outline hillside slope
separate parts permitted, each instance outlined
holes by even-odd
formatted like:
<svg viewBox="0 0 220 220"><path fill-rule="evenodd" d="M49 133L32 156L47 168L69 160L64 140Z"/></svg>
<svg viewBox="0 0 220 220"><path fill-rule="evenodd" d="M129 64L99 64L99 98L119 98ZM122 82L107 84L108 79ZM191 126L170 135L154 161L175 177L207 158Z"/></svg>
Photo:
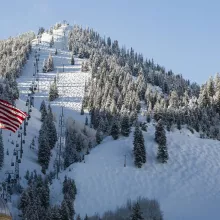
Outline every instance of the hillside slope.
<svg viewBox="0 0 220 220"><path fill-rule="evenodd" d="M61 202L61 190L59 186L65 175L75 179L78 192L75 203L76 212L85 217L85 214L92 215L96 212L102 214L108 210L114 210L118 206L124 205L128 198L135 199L139 196L150 198L156 198L160 202L161 208L164 213L165 220L193 220L198 219L202 220L213 219L219 219L220 215L218 209L220 201L220 192L218 184L220 180L219 160L220 154L218 141L200 139L196 135L192 135L190 131L184 129L181 131L167 132L167 142L170 158L167 164L159 164L156 160L157 146L154 140L154 127L151 123L147 132L144 132L145 144L147 151L147 162L140 170L134 167L132 152L133 146L133 131L127 139L123 137L116 141L108 137L88 155L85 158L85 163L79 163L71 165L70 169L61 174L61 180L55 180L51 188L51 202L55 204ZM124 168L124 155L127 155L127 166Z"/></svg>

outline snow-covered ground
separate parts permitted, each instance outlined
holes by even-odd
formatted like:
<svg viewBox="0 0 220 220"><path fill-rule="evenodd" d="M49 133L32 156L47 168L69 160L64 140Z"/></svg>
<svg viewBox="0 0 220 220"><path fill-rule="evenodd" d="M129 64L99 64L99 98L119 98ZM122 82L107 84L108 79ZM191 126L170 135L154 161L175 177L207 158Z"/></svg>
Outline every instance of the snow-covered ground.
<svg viewBox="0 0 220 220"><path fill-rule="evenodd" d="M170 158L167 164L160 164L156 162L157 146L154 140L154 127L151 123L147 132L144 132L145 144L147 151L147 162L140 170L134 167L132 154L133 144L133 133L127 138L122 137L116 141L108 137L88 155L85 158L85 163L78 163L70 166L71 171L67 171L61 174L61 180L55 180L51 188L51 193L55 199L51 202L58 203L62 201L60 183L63 181L64 175L75 179L78 193L76 197L75 206L75 211L83 216L86 214L91 215L96 212L102 214L108 210L114 210L118 206L125 205L128 198L135 199L139 196L150 198L155 198L159 200L161 208L164 213L165 220L193 220L198 219L202 220L213 219L220 219L219 207L220 201L220 189L219 184L220 180L219 157L220 159L219 141L200 139L187 130L177 131L167 133L167 138L169 154ZM124 168L124 155L127 155L127 166Z"/></svg>
<svg viewBox="0 0 220 220"><path fill-rule="evenodd" d="M86 112L84 116L80 115L80 111L84 94L84 87L85 83L89 78L90 74L88 73L81 72L81 67L82 59L75 58L75 65L70 65L71 53L67 49L67 39L69 27L64 25L57 30L54 30L53 35L55 42L52 48L49 47L49 43L51 39L52 35L45 33L42 36L42 42L37 45L37 39L34 39L32 43L32 53L24 68L23 68L21 76L17 79L20 96L20 99L16 102L16 106L20 109L27 112L27 108L25 104L28 97L29 88L35 79L34 73L35 51L37 50L40 55L39 60L39 91L37 90L34 96L34 108L32 108L31 118L28 123L27 132L23 146L24 153L20 164L19 165L19 170L21 179L21 183L24 187L26 182L23 178L27 170L32 171L36 170L39 175L41 172L41 168L37 161L37 152L38 136L41 125L39 108L42 100L46 100L46 104L49 104L48 98L50 83L52 83L55 76L57 76L58 82L58 88L60 97L54 101L49 103L58 122L59 115L61 112L61 106L64 106L64 117L66 121L70 116L80 123L85 123ZM15 162L15 157L13 154L17 140L20 144L20 139L17 131L15 134L6 130L3 130L3 139L5 150L5 157L4 165L0 173L0 180L4 180L6 177L5 173L8 171L15 171L15 166L11 166L11 162ZM45 73L42 72L42 68L44 59L47 59L50 53L52 54L55 68L53 72ZM12 209L13 217L17 219L18 214L15 208L17 202L16 200L17 196L12 196L12 203L9 203L9 207ZM56 153L54 148L52 155L49 170L53 169L53 164ZM34 137L35 143L36 144L35 149L30 149L30 145ZM57 56L54 53L56 48L58 52ZM7 150L9 151L9 155L6 155ZM14 140L14 144L10 143ZM63 63L64 65L64 73L63 70Z"/></svg>
<svg viewBox="0 0 220 220"><path fill-rule="evenodd" d="M101 214L108 210L113 210L118 206L124 205L128 199L135 199L140 196L157 199L159 201L166 220L195 220L220 219L220 214L218 209L220 202L220 189L219 184L220 180L219 157L220 159L219 141L207 140L198 138L198 134L191 134L191 132L185 129L179 131L167 132L167 142L170 159L167 164L159 164L156 160L157 146L154 140L154 125L150 124L147 132L144 132L145 144L147 151L147 162L140 170L134 167L132 154L133 144L133 133L130 134L129 138L121 137L116 142L110 137L105 138L102 144L93 149L90 154L85 156L85 163L77 163L70 166L70 168L60 174L58 180L56 179L51 186L51 204L59 204L62 200L62 183L65 175L74 179L76 183L78 193L75 202L75 211L83 216L86 214L91 215L97 212ZM32 140L37 135L41 125L39 109L40 104L43 99L48 103L49 86L58 72L58 86L60 97L56 100L50 103L57 118L60 112L60 106L64 106L64 113L66 120L70 115L77 121L84 123L85 117L80 115L80 111L84 90L85 81L88 80L89 74L81 72L81 59L75 58L76 63L73 67L69 64L71 55L63 44L64 40L63 31L64 29L67 37L68 27L63 25L60 29L54 31L54 36L55 44L52 49L48 46L52 35L47 34L43 34L42 39L42 43L38 47L36 39L33 42L33 52L24 68L21 76L18 80L18 84L20 92L20 98L15 105L22 110L27 111L25 104L27 97L28 89L33 80L35 50L37 49L40 53L39 64L40 88L35 95L35 106L31 115L25 140L23 157L20 166L20 175L22 178L28 168L32 172L35 168L39 174L41 169L37 162L37 149L30 149L29 147ZM6 170L14 170L10 163L16 159L12 156L16 141L18 141L17 133L10 136L10 132L4 130L3 135L5 150L9 149L9 155L5 155L5 164L0 173L0 180L4 179ZM42 73L42 68L43 60L48 57L50 51L54 59L55 70L50 73ZM13 210L14 216L17 217L15 195L10 206ZM51 160L50 168L51 170L54 157L54 151ZM124 155L126 155L126 159L127 166L124 168ZM58 54L54 56L55 48L58 48ZM10 143L14 139L14 145ZM25 181L20 181L24 185ZM35 140L37 145L37 136Z"/></svg>

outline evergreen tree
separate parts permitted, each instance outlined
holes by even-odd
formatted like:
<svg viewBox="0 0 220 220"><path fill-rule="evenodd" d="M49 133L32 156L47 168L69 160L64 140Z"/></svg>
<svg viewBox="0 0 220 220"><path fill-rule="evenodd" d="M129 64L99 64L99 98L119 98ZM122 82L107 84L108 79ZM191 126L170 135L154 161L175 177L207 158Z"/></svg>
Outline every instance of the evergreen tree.
<svg viewBox="0 0 220 220"><path fill-rule="evenodd" d="M51 55L52 54L50 54L47 61L47 72L53 71L54 69L53 59Z"/></svg>
<svg viewBox="0 0 220 220"><path fill-rule="evenodd" d="M114 121L114 122L111 129L111 134L114 140L118 139L120 131L118 122L116 121Z"/></svg>
<svg viewBox="0 0 220 220"><path fill-rule="evenodd" d="M84 219L84 220L88 220L88 218L87 213Z"/></svg>
<svg viewBox="0 0 220 220"><path fill-rule="evenodd" d="M156 127L155 136L155 140L158 144L158 150L157 157L158 161L162 163L166 163L168 159L168 153L166 143L166 135L165 130L163 126L162 120L159 120L157 125Z"/></svg>
<svg viewBox="0 0 220 220"><path fill-rule="evenodd" d="M59 54L58 53L57 48L55 51L55 55Z"/></svg>
<svg viewBox="0 0 220 220"><path fill-rule="evenodd" d="M2 134L0 131L0 171L3 166L4 162L4 148L2 136Z"/></svg>
<svg viewBox="0 0 220 220"><path fill-rule="evenodd" d="M86 115L85 124L87 127L88 125L88 117Z"/></svg>
<svg viewBox="0 0 220 220"><path fill-rule="evenodd" d="M51 84L49 92L49 101L53 101L57 98L59 97L58 88L57 87L56 80L53 80L55 81Z"/></svg>
<svg viewBox="0 0 220 220"><path fill-rule="evenodd" d="M101 131L99 130L97 130L96 135L96 140L97 144L100 144L102 140L102 138Z"/></svg>
<svg viewBox="0 0 220 220"><path fill-rule="evenodd" d="M130 217L131 220L144 220L144 216L143 218L139 203L137 202L133 207L131 216Z"/></svg>
<svg viewBox="0 0 220 220"><path fill-rule="evenodd" d="M121 134L124 136L129 136L130 130L130 123L128 115L125 113L122 118L121 123Z"/></svg>
<svg viewBox="0 0 220 220"><path fill-rule="evenodd" d="M79 114L84 115L84 110L82 106L81 111L81 113Z"/></svg>
<svg viewBox="0 0 220 220"><path fill-rule="evenodd" d="M47 111L45 102L43 101L45 100L43 100L40 107L41 117L41 121L43 122L47 115Z"/></svg>
<svg viewBox="0 0 220 220"><path fill-rule="evenodd" d="M79 214L78 213L76 220L81 220L81 218Z"/></svg>
<svg viewBox="0 0 220 220"><path fill-rule="evenodd" d="M66 199L64 199L61 204L60 215L61 215L61 219L64 220L69 220L70 219L70 215L68 206L65 200Z"/></svg>
<svg viewBox="0 0 220 220"><path fill-rule="evenodd" d="M73 54L72 53L71 60L71 65L75 65L75 62Z"/></svg>
<svg viewBox="0 0 220 220"><path fill-rule="evenodd" d="M133 141L134 147L133 151L134 153L134 158L135 166L138 166L136 167L141 168L142 164L145 163L146 163L146 151L144 143L144 140L142 132L139 127L138 124L135 128L134 137L134 143Z"/></svg>
<svg viewBox="0 0 220 220"><path fill-rule="evenodd" d="M46 122L44 121L39 132L39 136L38 141L39 142L38 147L38 161L42 167L43 172L45 172L45 169L47 169L49 164L50 158L50 146L49 141L47 135L47 129Z"/></svg>

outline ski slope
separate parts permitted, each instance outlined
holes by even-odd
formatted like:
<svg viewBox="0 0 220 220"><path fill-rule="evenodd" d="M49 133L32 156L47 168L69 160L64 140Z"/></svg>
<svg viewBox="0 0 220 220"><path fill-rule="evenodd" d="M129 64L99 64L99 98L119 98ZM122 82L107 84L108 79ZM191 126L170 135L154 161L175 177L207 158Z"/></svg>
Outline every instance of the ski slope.
<svg viewBox="0 0 220 220"><path fill-rule="evenodd" d="M62 199L62 195L60 185L63 180L65 175L75 179L78 193L76 197L75 206L75 211L83 217L87 214L92 216L95 212L102 214L108 210L114 210L119 206L125 205L128 198L135 199L139 196L156 199L160 202L161 208L164 213L164 220L195 220L220 219L219 207L220 201L220 189L219 185L220 179L220 164L219 160L220 156L219 141L201 139L186 129L182 129L181 131L167 132L167 142L170 158L167 164L160 164L156 162L157 146L154 140L154 134L155 130L154 126L150 124L147 132L144 132L145 144L147 151L147 162L140 170L134 167L132 154L133 144L133 131L128 138L121 137L119 140L113 140L112 137L108 137L98 146L92 150L90 154L85 156L85 163L79 163L71 165L69 170L62 173L60 180L55 180L51 188L51 202L54 204L60 203ZM127 155L127 166L124 168L124 155Z"/></svg>
<svg viewBox="0 0 220 220"><path fill-rule="evenodd" d="M27 136L23 138L25 139L25 144L23 144L23 156L19 168L20 182L22 186L26 187L26 180L23 179L27 169L31 172L36 170L38 174L41 174L41 167L37 162L38 140L38 136L41 125L39 108L42 100L45 100L46 104L50 104L52 108L55 117L58 123L58 118L61 111L61 106L64 107L64 117L66 121L70 116L80 123L84 123L87 113L84 115L80 115L80 111L84 94L84 89L85 83L89 78L91 74L87 73L81 72L81 67L82 59L75 58L75 66L70 65L71 53L67 49L67 37L70 26L63 25L58 29L53 31L54 43L52 48L49 47L49 43L51 39L52 35L45 33L42 36L42 40L40 44L37 43L37 39L34 39L32 43L32 52L30 55L29 59L23 69L21 75L17 80L19 90L20 98L16 103L16 106L20 109L27 112L26 99L27 101L29 89L36 76L33 76L34 71L35 53L36 49L40 55L39 60L39 91L37 90L34 96L34 108L32 108L31 119L28 121ZM15 171L15 166L11 166L11 162L15 162L15 156L12 155L15 148L16 142L20 143L20 139L17 131L15 134L6 130L3 130L3 140L5 151L5 155L4 165L0 173L0 180L3 180L8 176L4 173L8 172ZM50 84L54 81L54 77L57 77L58 87L60 97L54 101L49 103L48 98ZM54 72L42 73L43 60L47 58L50 53L52 54L54 63ZM17 202L18 198L17 194L12 196L12 201L8 204L11 209L14 220L18 218ZM56 154L56 148L52 150L52 155L48 171L53 170L53 165ZM34 149L29 148L34 137L35 145ZM55 48L58 50L58 54L54 56ZM6 155L7 149L10 155ZM55 126L59 126L57 122Z"/></svg>
<svg viewBox="0 0 220 220"><path fill-rule="evenodd" d="M50 196L51 204L60 204L62 200L62 185L65 174L75 180L78 193L75 202L75 211L83 217L87 214L92 216L95 212L102 214L108 210L114 210L119 206L124 205L129 198L133 200L140 196L157 199L160 203L165 220L195 220L220 219L218 208L220 203L220 177L219 160L220 156L219 141L200 139L197 133L193 134L185 128L180 131L167 132L167 142L170 159L167 164L158 164L156 160L157 146L154 140L154 124L149 124L148 131L144 132L145 144L147 151L147 163L140 169L134 168L132 151L133 147L133 131L128 138L121 137L116 142L110 137L105 138L101 144L92 150L90 154L85 156L85 163L75 163L66 170L59 174L59 179L56 179L50 187L51 191ZM41 125L39 108L43 99L48 104L48 96L50 84L56 76L58 81L59 98L50 103L57 119L60 113L60 107L63 106L65 119L70 116L80 123L84 123L86 114L81 116L79 112L81 107L85 82L89 80L90 74L81 72L82 59L75 58L75 66L70 66L70 54L66 47L67 38L69 27L64 25L53 33L55 43L52 49L48 46L52 36L45 33L42 37L42 43L38 45L37 40L33 40L33 51L20 76L17 80L21 98L15 103L20 110L28 111L25 105L29 88L33 80L35 50L39 50L39 89L35 95L35 106L32 111L25 140L23 157L20 166L21 185L25 186L26 182L23 178L27 169L41 173L41 168L37 162L37 136ZM5 155L5 164L0 173L0 179L4 179L6 171L14 170L10 163L16 161L13 152L19 135L3 130L4 151L9 150L9 155ZM43 60L48 57L49 53L53 55L55 71L48 73L42 73ZM13 213L16 220L18 215L17 204L17 196L13 194L12 201L9 205ZM53 170L53 162L55 158L55 148L52 154L49 170ZM31 150L29 146L34 137L36 146ZM124 154L126 158L127 167L124 167ZM59 49L58 54L54 56L55 48ZM13 139L14 144L10 143Z"/></svg>
<svg viewBox="0 0 220 220"><path fill-rule="evenodd" d="M65 25L56 30L53 30L54 44L51 49L49 46L49 43L52 37L52 35L45 33L42 35L42 39L40 44L38 44L37 39L34 39L32 45L33 49L29 60L25 66L23 70L22 75L17 80L20 93L20 99L26 101L27 97L28 90L33 80L35 79L33 75L34 71L35 51L40 54L39 61L39 93L37 90L35 97L35 106L38 110L43 99L49 105L48 97L50 84L52 83L55 77L57 77L57 82L59 94L60 97L54 101L50 103L53 111L58 115L62 105L64 108L64 114L67 119L70 114L73 117L77 117L78 120L84 122L86 116L78 117L84 95L84 90L85 82L89 80L90 74L88 73L81 72L81 64L83 60L75 57L75 65L70 65L71 53L67 49L67 40L68 32L70 27ZM52 54L54 65L54 71L47 73L43 73L42 70L44 59L47 59L50 53ZM55 55L55 50L56 48L59 54Z"/></svg>

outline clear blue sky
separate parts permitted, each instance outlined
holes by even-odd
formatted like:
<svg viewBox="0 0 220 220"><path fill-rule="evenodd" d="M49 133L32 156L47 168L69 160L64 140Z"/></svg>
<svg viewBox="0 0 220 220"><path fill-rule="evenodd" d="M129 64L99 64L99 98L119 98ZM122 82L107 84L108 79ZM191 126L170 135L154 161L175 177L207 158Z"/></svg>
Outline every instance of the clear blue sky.
<svg viewBox="0 0 220 220"><path fill-rule="evenodd" d="M76 23L85 26L91 27L98 31L101 35L109 36L113 39L117 39L121 45L126 45L127 48L132 46L137 51L143 53L144 57L152 58L158 63L167 69L171 69L176 73L180 73L186 78L199 83L203 83L212 75L216 74L220 69L220 30L219 26L220 18L220 2L216 0L207 1L199 0L186 0L182 1L174 0L107 0L76 0L19 0L7 1L1 1L0 14L0 24L1 28L0 35L0 39L16 35L25 31L32 30L37 31L39 26L47 28L59 21L66 20L71 24Z"/></svg>

